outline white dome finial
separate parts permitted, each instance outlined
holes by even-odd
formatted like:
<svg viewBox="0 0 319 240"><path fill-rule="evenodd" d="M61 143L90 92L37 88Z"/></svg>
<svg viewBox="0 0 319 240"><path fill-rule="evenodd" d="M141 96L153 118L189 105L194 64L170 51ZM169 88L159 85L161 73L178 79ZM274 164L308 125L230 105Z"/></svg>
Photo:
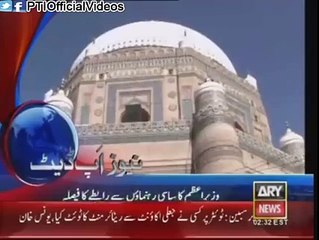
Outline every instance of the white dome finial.
<svg viewBox="0 0 319 240"><path fill-rule="evenodd" d="M289 122L287 121L285 121L286 128L289 128Z"/></svg>
<svg viewBox="0 0 319 240"><path fill-rule="evenodd" d="M292 131L289 126L289 122L287 121L285 121L286 129L286 134L288 132L292 132Z"/></svg>
<svg viewBox="0 0 319 240"><path fill-rule="evenodd" d="M64 78L62 78L60 86L60 88L64 88L65 87L66 79Z"/></svg>
<svg viewBox="0 0 319 240"><path fill-rule="evenodd" d="M72 116L73 108L73 104L71 100L67 97L62 89L61 89L55 94L53 94L53 90L48 91L45 95L44 101L47 103L52 105L62 110L63 111L70 117Z"/></svg>
<svg viewBox="0 0 319 240"><path fill-rule="evenodd" d="M282 148L286 146L287 145L295 143L299 143L303 144L304 142L304 140L302 136L292 131L289 125L288 121L285 122L286 128L286 133L281 137L280 142L280 148Z"/></svg>
<svg viewBox="0 0 319 240"><path fill-rule="evenodd" d="M45 103L53 94L54 93L52 89L49 90L49 91L45 93L44 98Z"/></svg>
<svg viewBox="0 0 319 240"><path fill-rule="evenodd" d="M256 89L258 89L256 77L255 79L252 75L248 74L246 78L245 77L245 81L255 88Z"/></svg>

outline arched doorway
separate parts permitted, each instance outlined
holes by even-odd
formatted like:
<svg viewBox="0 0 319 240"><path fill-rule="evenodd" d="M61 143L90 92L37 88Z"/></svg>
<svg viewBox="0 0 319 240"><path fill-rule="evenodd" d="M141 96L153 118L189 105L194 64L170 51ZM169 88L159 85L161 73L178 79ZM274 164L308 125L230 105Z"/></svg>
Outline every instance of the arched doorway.
<svg viewBox="0 0 319 240"><path fill-rule="evenodd" d="M142 108L141 104L135 104L131 105L126 105L125 107L125 111L122 113L121 118L121 122L125 123L126 122L145 122L150 121L150 116L148 112L144 109Z"/></svg>

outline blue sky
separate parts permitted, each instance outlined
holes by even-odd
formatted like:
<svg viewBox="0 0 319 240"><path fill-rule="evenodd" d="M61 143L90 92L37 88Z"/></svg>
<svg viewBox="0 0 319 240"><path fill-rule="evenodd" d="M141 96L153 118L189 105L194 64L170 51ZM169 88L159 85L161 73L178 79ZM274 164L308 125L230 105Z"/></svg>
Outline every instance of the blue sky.
<svg viewBox="0 0 319 240"><path fill-rule="evenodd" d="M181 0L176 2L172 1L126 2L126 11L122 13L79 13L57 14L46 27L40 35L27 60L22 78L21 93L22 100L41 99L46 91L57 86L60 82L62 77L66 76L72 63L85 46L94 38L115 27L135 21L148 20L160 20L178 23L197 30L215 42L229 57L240 76L244 77L249 73L257 79L259 88L268 114L273 136L273 142L277 145L279 139L285 130L285 121L289 121L291 128L300 134L304 136L304 86L305 80L304 51L304 0Z"/></svg>

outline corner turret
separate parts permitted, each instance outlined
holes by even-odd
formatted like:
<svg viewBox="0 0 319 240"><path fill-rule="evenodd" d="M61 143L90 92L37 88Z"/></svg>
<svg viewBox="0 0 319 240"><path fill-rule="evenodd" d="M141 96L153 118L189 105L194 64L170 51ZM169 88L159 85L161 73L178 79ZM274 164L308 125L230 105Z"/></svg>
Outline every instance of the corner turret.
<svg viewBox="0 0 319 240"><path fill-rule="evenodd" d="M54 93L54 91L52 89L46 93L44 97L44 102L45 102L54 106L60 109L67 114L70 118L72 117L73 109L74 108L73 105L72 101L67 97L63 90L59 89L57 93Z"/></svg>
<svg viewBox="0 0 319 240"><path fill-rule="evenodd" d="M232 125L227 122L227 111L228 109L224 95L225 91L222 85L207 78L206 82L199 86L198 90L195 93L195 103L196 111L194 117L194 121L192 137L192 161L194 173L244 173L245 169L243 165L242 152L239 146L238 137L236 131Z"/></svg>
<svg viewBox="0 0 319 240"><path fill-rule="evenodd" d="M298 134L294 132L289 128L288 123L286 123L286 128L287 126L286 133L281 137L280 142L280 149L288 154L296 156L304 156L304 141L303 137Z"/></svg>

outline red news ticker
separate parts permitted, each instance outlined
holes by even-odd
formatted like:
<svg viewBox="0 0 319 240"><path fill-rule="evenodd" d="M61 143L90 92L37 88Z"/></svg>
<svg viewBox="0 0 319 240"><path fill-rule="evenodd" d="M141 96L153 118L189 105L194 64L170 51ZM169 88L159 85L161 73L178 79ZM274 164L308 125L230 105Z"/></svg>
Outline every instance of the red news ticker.
<svg viewBox="0 0 319 240"><path fill-rule="evenodd" d="M155 236L160 238L211 237L249 236L250 238L283 236L312 238L314 230L313 220L314 222L313 202L308 201L300 202L288 202L288 224L280 226L270 226L261 220L256 223L253 217L253 211L254 205L252 201L246 202L132 202L51 202L42 201L11 202L0 202L0 238L33 236L38 237L65 237L69 236L92 237L118 237L151 238ZM260 206L263 201L258 202Z"/></svg>
<svg viewBox="0 0 319 240"><path fill-rule="evenodd" d="M280 218L285 218L287 214L286 211L286 201L256 201L255 204L255 217L259 217Z"/></svg>

